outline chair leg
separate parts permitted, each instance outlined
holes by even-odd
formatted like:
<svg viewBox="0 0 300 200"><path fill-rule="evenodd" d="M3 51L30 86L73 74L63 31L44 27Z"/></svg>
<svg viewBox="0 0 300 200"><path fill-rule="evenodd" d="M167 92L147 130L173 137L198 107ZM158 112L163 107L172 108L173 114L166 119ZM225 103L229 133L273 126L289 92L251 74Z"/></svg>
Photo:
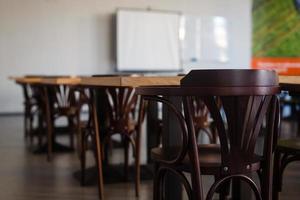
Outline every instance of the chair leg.
<svg viewBox="0 0 300 200"><path fill-rule="evenodd" d="M69 123L69 127L71 128L71 132L69 133L70 135L70 146L73 150L74 148L74 130L76 130L77 126L75 129L74 121L70 118L68 119Z"/></svg>
<svg viewBox="0 0 300 200"><path fill-rule="evenodd" d="M274 158L274 164L273 181L273 200L278 200L279 198L279 192L281 191L282 183L282 178L280 174L280 158L281 156L279 152L277 151L275 151Z"/></svg>
<svg viewBox="0 0 300 200"><path fill-rule="evenodd" d="M128 154L129 150L129 142L127 138L125 136L124 139L124 173L125 181L128 181L129 165L129 154L128 156L129 152Z"/></svg>
<svg viewBox="0 0 300 200"><path fill-rule="evenodd" d="M232 179L232 200L239 200L241 196L241 181L237 179Z"/></svg>
<svg viewBox="0 0 300 200"><path fill-rule="evenodd" d="M30 146L32 146L34 137L33 133L34 135L33 130L33 116L30 116L29 119L29 128L28 133L30 141Z"/></svg>
<svg viewBox="0 0 300 200"><path fill-rule="evenodd" d="M48 139L47 143L48 141L47 152L47 160L50 162L52 160L53 148L54 137L53 136L53 131L51 122L47 124L50 124L47 127L48 136L47 141Z"/></svg>
<svg viewBox="0 0 300 200"><path fill-rule="evenodd" d="M81 134L81 160L80 158L81 162L81 185L84 186L85 184L85 176L86 160L86 146L85 135L83 131Z"/></svg>
<svg viewBox="0 0 300 200"><path fill-rule="evenodd" d="M25 111L24 116L24 138L27 139L28 135L28 116L26 108L25 110L24 113Z"/></svg>
<svg viewBox="0 0 300 200"><path fill-rule="evenodd" d="M135 166L136 170L135 183L135 187L136 197L140 196L139 195L140 185L140 134L137 134L137 136L135 144L136 144L135 149Z"/></svg>
<svg viewBox="0 0 300 200"><path fill-rule="evenodd" d="M153 186L153 200L159 200L160 195L159 182L158 169L159 167L158 163L154 163L154 171Z"/></svg>
<svg viewBox="0 0 300 200"><path fill-rule="evenodd" d="M43 131L44 126L42 115L40 112L38 115L38 128L37 126L38 133L37 131L38 137L38 146L41 147L42 147L42 143Z"/></svg>

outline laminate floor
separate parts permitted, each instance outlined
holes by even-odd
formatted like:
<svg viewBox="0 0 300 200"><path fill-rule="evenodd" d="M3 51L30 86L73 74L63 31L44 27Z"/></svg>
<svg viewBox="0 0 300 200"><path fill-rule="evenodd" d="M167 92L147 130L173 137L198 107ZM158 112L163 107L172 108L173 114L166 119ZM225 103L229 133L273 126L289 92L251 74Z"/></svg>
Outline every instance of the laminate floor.
<svg viewBox="0 0 300 200"><path fill-rule="evenodd" d="M73 173L79 169L79 160L76 153L71 153L55 154L52 162L47 162L46 155L42 154L39 155L33 154L28 150L23 135L23 116L1 116L0 121L0 200L90 200L98 200L98 192L96 186L91 186L81 187L79 182L74 178ZM288 166L284 176L283 191L280 199L293 200L299 199L300 193L300 163L295 163ZM104 195L106 200L125 199L135 199L134 187L133 183L119 183L115 184L104 184L105 191ZM152 199L152 181L142 181L140 200L148 200ZM94 165L93 155L89 155L88 165ZM212 181L208 178L204 176L204 184L207 185Z"/></svg>

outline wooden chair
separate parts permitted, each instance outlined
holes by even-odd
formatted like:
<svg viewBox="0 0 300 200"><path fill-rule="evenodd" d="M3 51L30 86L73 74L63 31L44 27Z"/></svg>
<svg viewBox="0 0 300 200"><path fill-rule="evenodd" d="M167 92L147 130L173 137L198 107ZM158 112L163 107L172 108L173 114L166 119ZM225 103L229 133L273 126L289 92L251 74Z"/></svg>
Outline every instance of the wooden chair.
<svg viewBox="0 0 300 200"><path fill-rule="evenodd" d="M22 85L23 91L25 102L24 101L25 109L24 123L25 133L25 137L30 137L30 141L32 141L34 136L34 132L38 133L39 144L38 149L33 152L44 152L44 147L42 143L42 137L46 135L48 138L52 138L52 126L48 126L51 122L50 117L50 111L48 94L47 89L43 84L38 83L26 84L28 83L16 82ZM52 150L52 141L48 142L47 153L47 157L48 161L51 160ZM37 130L33 130L33 119L35 114L38 114L38 125ZM29 75L25 77L27 78L44 77L42 76ZM48 132L48 136L44 133ZM34 108L37 110L33 112Z"/></svg>
<svg viewBox="0 0 300 200"><path fill-rule="evenodd" d="M121 136L122 141L124 145L124 170L125 180L129 179L128 178L129 156L129 146L131 145L133 150L134 156L138 156L136 155L139 154L140 150L139 146L136 146L137 127L137 123L136 112L138 107L137 102L137 97L133 88L125 87L111 87L106 89L107 100L108 104L108 122L102 144L102 147L104 147L113 135L118 134ZM136 197L139 193L138 185L139 183L136 179L135 183L136 187ZM137 158L135 162L140 162Z"/></svg>
<svg viewBox="0 0 300 200"><path fill-rule="evenodd" d="M294 139L283 139L279 140L277 145L276 147L274 161L274 171L273 182L274 180L273 186L274 184L273 193L273 199L275 200L279 199L279 192L282 191L282 186L283 174L285 169L289 163L296 161L300 161L300 139L292 138Z"/></svg>
<svg viewBox="0 0 300 200"><path fill-rule="evenodd" d="M43 118L43 104L40 91L41 93L40 87L34 84L21 83L17 83L21 85L23 91L24 101L24 136L27 140L29 137L30 146L31 148L33 143L34 137L38 137L38 146L40 147L42 144L42 138L45 134L43 133L45 129L45 121ZM36 125L34 125L34 121L37 121Z"/></svg>
<svg viewBox="0 0 300 200"><path fill-rule="evenodd" d="M227 188L222 186L229 184L232 179L234 189L236 189L239 181L243 181L247 183L254 193L257 199L271 199L271 172L273 137L278 123L279 105L276 95L279 91L277 74L273 71L255 70L200 70L191 72L181 80L181 87L142 87L137 89L137 93L142 95L142 99L160 101L172 109L176 115L182 131L181 138L182 136L181 145L168 147L157 147L152 150L152 157L156 163L156 169L154 181L154 199L161 199L164 193L163 184L165 176L168 171L173 173L179 176L187 192L190 199L203 199L200 174L214 175L215 181L211 187L206 197L207 200L212 199L214 193L221 188L221 198L225 198ZM212 145L197 145L196 141L192 109L193 101L194 98L198 98L204 102L210 112L212 117L216 124L217 131L220 141L220 146ZM264 146L261 154L256 154L254 150L262 125L264 119L266 120L267 130L264 134ZM169 101L165 97L167 96L181 96L184 110L184 115ZM256 184L248 175L253 172L257 172L260 176L261 191ZM183 172L191 173L191 186L183 174ZM232 199L241 199L234 192ZM217 105L218 98L221 104L221 108Z"/></svg>
<svg viewBox="0 0 300 200"><path fill-rule="evenodd" d="M300 161L300 139L298 138L292 138L288 139L279 139L277 144L275 144L274 168L273 183L274 187L273 188L273 199L275 200L279 199L279 194L282 190L282 186L283 174L285 169L288 165L290 163L296 161ZM289 94L293 96L293 95L298 96L300 92L300 88L299 85L295 84L281 84L281 89L289 92Z"/></svg>
<svg viewBox="0 0 300 200"><path fill-rule="evenodd" d="M138 106L137 103L138 99L133 88L127 87L109 87L104 89L105 91L105 96L102 96L101 100L102 104L107 106L106 110L107 112L101 114L106 116L105 118L106 124L104 124L104 128L101 133L102 137L101 144L101 148L102 156L105 157L104 153L105 151L105 146L109 144L112 136L117 134L121 136L122 143L124 144L124 170L125 180L129 179L128 178L129 160L129 148L131 144L135 158L135 165L137 166L136 173L135 184L136 192L136 196L140 195L139 194L139 183L140 185L139 176L139 161L138 157L140 152L140 148L137 144L137 132L138 122L136 114ZM84 184L85 160L82 156L82 184ZM85 144L81 146L83 146L83 155L86 150L87 145ZM86 141L86 138L82 141Z"/></svg>
<svg viewBox="0 0 300 200"><path fill-rule="evenodd" d="M50 115L47 117L48 139L47 138L48 146L48 160L51 160L53 150L60 151L73 151L75 148L74 135L78 136L78 140L81 135L82 123L80 119L80 112L83 102L79 87L75 85L43 85L44 90L44 94L46 103L45 110L46 115ZM55 140L56 136L60 132L69 134L70 140L70 146L68 147L62 146L57 144ZM67 120L67 126L62 126L60 125L56 126L55 122L64 116ZM77 141L80 143L80 140ZM77 145L80 147L80 144Z"/></svg>
<svg viewBox="0 0 300 200"><path fill-rule="evenodd" d="M51 108L50 110L51 114L51 120L53 124L53 128L54 126L55 121L62 117L66 117L68 124L66 127L60 129L63 131L67 131L70 136L70 146L73 150L74 148L74 135L78 130L78 126L77 126L80 122L79 116L79 112L80 108L76 101L77 101L75 95L75 91L73 87L65 85L49 85L48 88L49 100Z"/></svg>
<svg viewBox="0 0 300 200"><path fill-rule="evenodd" d="M24 101L24 137L26 138L30 137L31 142L33 138L32 131L33 133L33 122L34 114L36 113L36 109L37 103L36 101L30 93L30 88L29 84L25 83L19 83L21 86L23 91Z"/></svg>

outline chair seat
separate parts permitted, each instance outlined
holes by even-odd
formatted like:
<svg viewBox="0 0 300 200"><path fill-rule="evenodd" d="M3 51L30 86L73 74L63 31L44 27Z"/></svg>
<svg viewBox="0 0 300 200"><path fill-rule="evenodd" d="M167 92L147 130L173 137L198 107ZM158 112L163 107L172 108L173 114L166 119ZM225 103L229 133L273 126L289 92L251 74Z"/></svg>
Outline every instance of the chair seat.
<svg viewBox="0 0 300 200"><path fill-rule="evenodd" d="M77 115L78 107L74 106L70 106L72 107L63 107L55 108L54 110L54 114L58 116L74 116L76 113Z"/></svg>
<svg viewBox="0 0 300 200"><path fill-rule="evenodd" d="M295 139L295 138L291 139L282 139L278 141L277 149L281 151L288 152L294 154L300 154L300 138Z"/></svg>
<svg viewBox="0 0 300 200"><path fill-rule="evenodd" d="M199 158L201 170L202 175L212 175L219 174L220 172L221 162L221 158L220 145L216 144L202 144L198 146ZM153 148L151 151L151 155L152 159L159 161L170 160L170 156L174 158L179 151L179 147L177 147L171 148L167 151L160 147L156 147L158 148ZM254 155L256 156L250 161L252 167L252 171L254 171L259 168L260 162L262 157L258 155ZM180 169L186 171L190 171L190 161L188 156L186 156L183 160L181 164L182 165L178 165Z"/></svg>
<svg viewBox="0 0 300 200"><path fill-rule="evenodd" d="M130 119L127 121L121 120L113 121L111 125L111 126L108 127L108 130L115 133L124 133L131 134L136 130L137 122L136 120Z"/></svg>

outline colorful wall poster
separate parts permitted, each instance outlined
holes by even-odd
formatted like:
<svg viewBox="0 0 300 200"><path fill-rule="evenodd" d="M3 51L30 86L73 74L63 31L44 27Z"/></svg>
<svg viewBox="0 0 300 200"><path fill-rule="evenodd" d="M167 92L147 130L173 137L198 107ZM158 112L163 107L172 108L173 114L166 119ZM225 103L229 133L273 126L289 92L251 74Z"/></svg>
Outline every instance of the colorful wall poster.
<svg viewBox="0 0 300 200"><path fill-rule="evenodd" d="M252 15L252 68L275 69L281 74L285 74L289 75L296 74L300 75L300 0L253 0Z"/></svg>

